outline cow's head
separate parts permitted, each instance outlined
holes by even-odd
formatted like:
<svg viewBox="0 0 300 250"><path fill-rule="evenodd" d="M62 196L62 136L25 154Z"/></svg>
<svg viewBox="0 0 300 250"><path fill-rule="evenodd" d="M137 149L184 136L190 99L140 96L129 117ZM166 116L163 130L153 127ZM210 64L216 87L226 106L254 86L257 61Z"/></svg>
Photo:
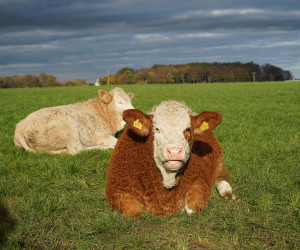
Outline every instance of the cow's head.
<svg viewBox="0 0 300 250"><path fill-rule="evenodd" d="M132 132L140 136L145 137L149 136L150 133L153 133L154 140L153 147L153 154L155 162L162 175L164 188L173 188L176 184L176 175L189 159L191 152L191 148L193 144L195 136L211 132L221 121L221 116L219 113L211 111L206 111L196 115L183 103L175 101L166 101L154 107L149 116L138 110L128 110L123 112L123 117Z"/></svg>
<svg viewBox="0 0 300 250"><path fill-rule="evenodd" d="M117 130L120 130L124 128L125 122L122 117L123 111L129 109L134 109L134 108L131 102L134 97L134 93L130 93L126 94L123 90L123 89L116 87L109 91L109 92L105 90L98 90L100 101L103 103L110 106L109 111L110 115L116 115L118 120L119 120L119 124L114 124L118 126Z"/></svg>

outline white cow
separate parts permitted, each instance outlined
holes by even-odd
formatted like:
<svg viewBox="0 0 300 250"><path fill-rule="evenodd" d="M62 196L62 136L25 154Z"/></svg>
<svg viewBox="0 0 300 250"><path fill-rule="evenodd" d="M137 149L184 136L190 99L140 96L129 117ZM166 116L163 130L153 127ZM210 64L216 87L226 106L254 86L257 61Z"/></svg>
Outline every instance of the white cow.
<svg viewBox="0 0 300 250"><path fill-rule="evenodd" d="M15 145L30 151L43 151L56 154L63 153L75 154L83 150L96 149L113 149L117 143L117 139L114 136L117 132L123 129L125 123L122 117L122 111L133 108L131 101L135 95L131 93L126 94L121 88L115 88L110 91L103 90L99 90L99 97L78 103L60 106L44 108L34 112L18 123L15 130L14 141Z"/></svg>

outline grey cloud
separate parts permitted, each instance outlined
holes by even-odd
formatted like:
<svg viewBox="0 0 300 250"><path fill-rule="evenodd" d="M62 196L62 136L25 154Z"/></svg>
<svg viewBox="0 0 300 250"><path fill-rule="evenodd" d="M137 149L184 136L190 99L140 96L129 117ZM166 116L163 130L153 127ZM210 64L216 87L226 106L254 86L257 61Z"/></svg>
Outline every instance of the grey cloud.
<svg viewBox="0 0 300 250"><path fill-rule="evenodd" d="M248 27L250 25L259 27L258 22L265 22L265 26L270 25L281 26L290 21L289 26L294 26L299 29L299 13L293 20L290 12L283 11L282 14L278 10L274 15L269 11L261 9L261 4L256 7L248 7L246 1L245 6L240 5L239 9L234 5L237 1L226 1L226 7L224 8L225 4L221 2L217 4L205 4L201 1L126 1L89 1L85 2L77 1L29 1L28 3L8 4L0 12L0 27L5 28L72 28L77 29L81 28L120 29L140 29L153 30L200 29L198 28L208 29L226 27ZM274 20L279 20L274 24ZM273 23L268 23L270 19ZM277 5L273 2L272 6Z"/></svg>

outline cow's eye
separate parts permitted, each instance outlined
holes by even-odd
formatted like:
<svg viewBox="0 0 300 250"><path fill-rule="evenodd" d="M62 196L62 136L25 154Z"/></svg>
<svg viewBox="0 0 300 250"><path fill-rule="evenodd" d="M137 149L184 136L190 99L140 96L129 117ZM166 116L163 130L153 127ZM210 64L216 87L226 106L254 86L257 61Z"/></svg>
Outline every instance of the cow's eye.
<svg viewBox="0 0 300 250"><path fill-rule="evenodd" d="M160 130L157 128L155 128L155 132L158 133L160 133Z"/></svg>

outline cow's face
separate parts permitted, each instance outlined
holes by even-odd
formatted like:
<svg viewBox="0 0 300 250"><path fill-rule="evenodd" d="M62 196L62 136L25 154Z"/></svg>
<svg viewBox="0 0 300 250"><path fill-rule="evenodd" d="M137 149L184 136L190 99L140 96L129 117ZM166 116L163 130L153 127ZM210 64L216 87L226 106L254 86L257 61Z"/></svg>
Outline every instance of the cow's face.
<svg viewBox="0 0 300 250"><path fill-rule="evenodd" d="M150 115L147 115L137 110L128 110L123 113L124 120L128 123L130 129L135 133L141 136L147 136L151 133L153 133L153 155L156 165L162 174L164 187L168 189L173 188L176 184L176 175L189 159L194 136L211 131L215 127L220 123L221 117L219 113L210 111L204 112L196 116L192 115L191 110L183 103L175 101L166 101L153 108Z"/></svg>
<svg viewBox="0 0 300 250"><path fill-rule="evenodd" d="M190 131L191 127L190 112L188 108L183 103L172 101L167 101L169 102L164 102L158 106L154 107L151 113L153 117L154 149L154 157L156 164L161 171L164 170L167 172L176 172L186 163L189 158L190 154L190 150L187 135Z"/></svg>
<svg viewBox="0 0 300 250"><path fill-rule="evenodd" d="M108 92L105 90L99 90L99 96L101 101L111 107L110 111L112 115L116 115L119 122L118 130L120 130L124 127L125 123L122 116L124 110L130 109L134 109L134 108L131 102L134 97L134 93L130 93L126 94L123 90L124 89L118 88L117 87Z"/></svg>

